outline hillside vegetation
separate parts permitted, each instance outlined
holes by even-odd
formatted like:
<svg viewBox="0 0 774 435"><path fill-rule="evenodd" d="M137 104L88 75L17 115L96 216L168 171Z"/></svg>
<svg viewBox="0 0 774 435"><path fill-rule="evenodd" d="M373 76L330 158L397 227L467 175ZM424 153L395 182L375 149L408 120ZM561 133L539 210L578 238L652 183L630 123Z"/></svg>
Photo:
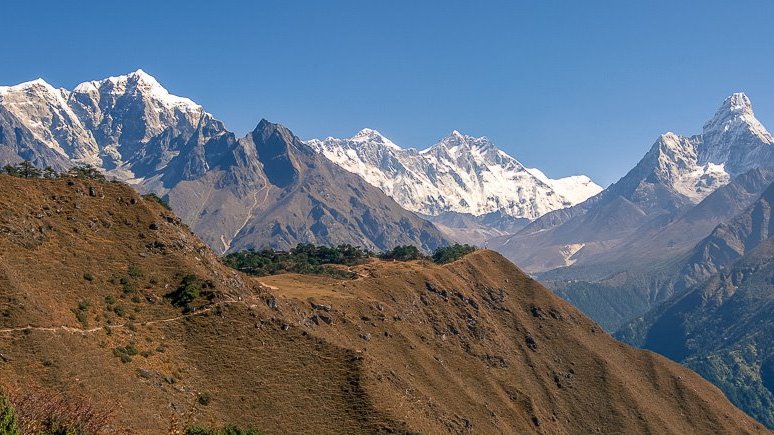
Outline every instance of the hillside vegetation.
<svg viewBox="0 0 774 435"><path fill-rule="evenodd" d="M41 401L55 399L65 411L78 404L86 415L104 416L99 433L228 433L227 428L273 433L767 433L766 429L730 404L719 390L688 369L654 354L619 344L591 321L494 252L481 249L445 266L428 261L387 261L376 258L350 267L355 279L288 273L253 278L228 267L167 209L153 199L143 198L126 185L89 179L24 179L0 175L0 389L6 391L17 415L32 415L36 425L58 420L50 413L33 413L27 393ZM73 420L71 429L88 433L87 420Z"/></svg>

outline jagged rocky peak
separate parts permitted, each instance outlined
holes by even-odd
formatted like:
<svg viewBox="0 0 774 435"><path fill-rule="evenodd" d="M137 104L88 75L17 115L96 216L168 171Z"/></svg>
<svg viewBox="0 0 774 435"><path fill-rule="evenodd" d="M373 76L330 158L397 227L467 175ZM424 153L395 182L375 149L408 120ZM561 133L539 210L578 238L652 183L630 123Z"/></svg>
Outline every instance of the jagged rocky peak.
<svg viewBox="0 0 774 435"><path fill-rule="evenodd" d="M18 161L24 156L38 165L64 169L75 161L93 164L124 180L140 180L161 170L176 156L180 155L183 146L198 131L226 130L221 124L190 99L171 94L152 76L140 69L127 74L80 83L71 91L56 89L41 79L12 86L0 87L0 129L19 132L12 139L6 139L0 144L11 147Z"/></svg>
<svg viewBox="0 0 774 435"><path fill-rule="evenodd" d="M478 137L462 134L457 130L453 130L450 134L437 143L423 152L433 152L437 150L444 150L454 155L459 154L473 150L495 150L494 144L486 136Z"/></svg>
<svg viewBox="0 0 774 435"><path fill-rule="evenodd" d="M292 154L299 149L300 141L284 126L262 119L250 135L258 157L263 165L264 172L269 182L282 188L286 187L295 181L301 168L296 165Z"/></svg>
<svg viewBox="0 0 774 435"><path fill-rule="evenodd" d="M717 134L734 133L747 132L751 133L764 142L773 143L772 137L766 129L755 116L750 99L745 93L735 93L726 98L711 120L704 125L703 132L704 136Z"/></svg>
<svg viewBox="0 0 774 435"><path fill-rule="evenodd" d="M717 164L725 163L727 171L735 175L742 173L754 168L774 164L774 139L767 130L754 115L750 99L743 93L734 93L725 100L712 119L704 125L702 136L703 140L699 155L699 162L703 164L709 162Z"/></svg>

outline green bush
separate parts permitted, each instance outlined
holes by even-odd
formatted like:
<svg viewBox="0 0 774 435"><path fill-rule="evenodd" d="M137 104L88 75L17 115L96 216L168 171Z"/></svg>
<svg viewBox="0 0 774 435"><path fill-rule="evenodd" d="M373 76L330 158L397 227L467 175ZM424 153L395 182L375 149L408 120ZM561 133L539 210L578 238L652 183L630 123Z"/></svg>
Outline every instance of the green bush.
<svg viewBox="0 0 774 435"><path fill-rule="evenodd" d="M130 282L124 282L122 286L122 290L124 294L130 294L135 292L136 291L136 287L134 283Z"/></svg>
<svg viewBox="0 0 774 435"><path fill-rule="evenodd" d="M94 280L94 276L90 272L86 272L83 274L83 278L88 281L92 281Z"/></svg>
<svg viewBox="0 0 774 435"><path fill-rule="evenodd" d="M3 171L7 174L13 176L21 178L40 178L43 174L38 168L33 165L30 161L25 160L15 165L7 165L3 167Z"/></svg>
<svg viewBox="0 0 774 435"><path fill-rule="evenodd" d="M139 267L138 267L134 265L130 265L127 272L129 276L134 278L138 278L143 276L143 274Z"/></svg>
<svg viewBox="0 0 774 435"><path fill-rule="evenodd" d="M122 363L128 363L132 361L132 357L137 355L139 353L136 347L132 344L129 344L124 347L117 347L113 349L113 355L119 358Z"/></svg>
<svg viewBox="0 0 774 435"><path fill-rule="evenodd" d="M177 289L164 296L172 302L173 305L180 307L186 307L193 301L202 296L207 296L212 293L207 290L212 288L213 284L209 281L205 281L192 274L188 274L183 277L180 284Z"/></svg>
<svg viewBox="0 0 774 435"><path fill-rule="evenodd" d="M436 249L432 255L433 262L440 264L449 263L455 261L476 250L475 246L456 244L453 245Z"/></svg>
<svg viewBox="0 0 774 435"><path fill-rule="evenodd" d="M105 181L106 177L95 167L91 165L87 164L79 164L66 171L59 176L66 177L95 180L100 181Z"/></svg>
<svg viewBox="0 0 774 435"><path fill-rule="evenodd" d="M15 435L21 435L21 432L19 428L16 412L14 407L5 395L0 390L0 434Z"/></svg>
<svg viewBox="0 0 774 435"><path fill-rule="evenodd" d="M90 304L87 300L80 300L76 308L71 309L74 314L76 318L84 327L88 327L88 316L87 314Z"/></svg>

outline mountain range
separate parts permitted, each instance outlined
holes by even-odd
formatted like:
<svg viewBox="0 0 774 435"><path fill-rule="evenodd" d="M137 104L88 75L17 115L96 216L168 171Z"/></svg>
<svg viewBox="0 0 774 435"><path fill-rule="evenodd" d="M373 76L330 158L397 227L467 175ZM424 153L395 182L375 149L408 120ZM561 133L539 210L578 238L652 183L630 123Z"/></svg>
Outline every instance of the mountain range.
<svg viewBox="0 0 774 435"><path fill-rule="evenodd" d="M498 148L486 137L472 137L455 131L427 149L420 151L414 148L403 149L377 131L370 129L364 129L349 139L328 138L308 140L307 144L343 168L357 174L393 198L406 209L432 217L449 212L480 216L499 212L511 217L532 220L548 212L577 204L603 190L586 176L572 176L556 180L550 179L538 169L530 169Z"/></svg>
<svg viewBox="0 0 774 435"><path fill-rule="evenodd" d="M697 135L662 134L633 169L605 190L583 175L551 180L538 169L528 168L483 137L472 137L456 131L424 150L400 147L375 130L365 128L349 139L326 138L303 141L283 126L262 119L254 130L239 138L192 100L172 95L151 76L140 70L126 75L82 83L69 90L55 88L40 80L0 88L0 165L27 161L62 172L76 164L89 164L144 193L156 193L216 254L267 247L285 251L301 242L325 245L352 244L378 251L409 243L428 251L455 241L486 245L506 256L622 340L663 354L694 369L721 388L734 404L774 428L771 323L774 274L769 267L773 254L771 209L774 193L774 139L755 117L749 97L739 92L728 97ZM49 226L29 226L26 218L15 222L10 215L0 234L30 250L45 242ZM492 282L478 282L490 271L468 262L459 265L475 271L461 279L445 277L456 286L487 292ZM474 257L506 276L522 276L491 253ZM312 284L279 280L274 284L311 291ZM414 273L433 275L444 272L411 271L404 280L408 287L415 285ZM14 276L0 269L0 286ZM164 221L176 223L174 216L162 215ZM486 361L500 361L489 352ZM435 314L419 322L434 322ZM425 342L425 332L413 337ZM555 419L543 413L537 420ZM419 427L438 428L423 421ZM119 193L117 204L129 195ZM374 272L366 267L360 276Z"/></svg>
<svg viewBox="0 0 774 435"><path fill-rule="evenodd" d="M639 163L620 180L588 200L575 206L546 214L515 235L492 241L491 246L507 255L532 274L564 267L599 269L601 263L609 263L604 257L652 228L660 229L677 219L681 214L700 203L719 187L727 184L735 177L754 169L771 167L774 163L774 140L754 115L750 101L746 95L739 93L727 98L710 121L705 124L701 135L680 136L670 132L660 136ZM675 251L697 242L725 217L721 216L687 240L677 242L667 250ZM611 271L609 267L603 267L605 274ZM528 246L536 249L523 249Z"/></svg>
<svg viewBox="0 0 774 435"><path fill-rule="evenodd" d="M388 249L399 244L413 244L429 250L448 243L448 239L429 222L402 208L378 189L321 157L283 126L261 121L253 132L239 139L199 105L188 99L171 95L151 75L139 70L131 74L78 84L72 91L56 89L41 79L0 89L0 164L13 163L26 159L40 167L49 166L59 171L77 163L91 164L145 192L153 192L163 197L210 246L220 252L237 249L270 247L286 250L300 242L327 244L349 243L375 250Z"/></svg>

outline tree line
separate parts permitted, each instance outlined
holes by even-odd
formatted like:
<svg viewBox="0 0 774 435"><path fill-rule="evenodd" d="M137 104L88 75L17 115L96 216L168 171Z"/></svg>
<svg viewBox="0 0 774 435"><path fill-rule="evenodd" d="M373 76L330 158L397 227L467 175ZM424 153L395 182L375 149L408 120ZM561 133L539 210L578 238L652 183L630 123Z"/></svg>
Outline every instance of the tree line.
<svg viewBox="0 0 774 435"><path fill-rule="evenodd" d="M372 258L397 261L425 260L440 264L450 263L476 250L475 246L456 244L436 249L431 255L427 255L414 245L401 245L380 253L376 253L347 243L332 247L301 243L289 251L279 251L271 249L253 250L246 250L225 255L222 259L223 263L230 267L252 275L263 276L284 273L292 273L325 275L341 278L355 278L356 274L346 269L346 267L365 263Z"/></svg>
<svg viewBox="0 0 774 435"><path fill-rule="evenodd" d="M31 161L26 160L13 165L9 164L2 167L2 173L16 177L29 179L38 178L52 179L61 178L75 178L99 180L104 181L106 178L102 172L94 166L87 164L78 164L70 168L63 172L57 172L52 167L48 166L42 169L38 168Z"/></svg>

